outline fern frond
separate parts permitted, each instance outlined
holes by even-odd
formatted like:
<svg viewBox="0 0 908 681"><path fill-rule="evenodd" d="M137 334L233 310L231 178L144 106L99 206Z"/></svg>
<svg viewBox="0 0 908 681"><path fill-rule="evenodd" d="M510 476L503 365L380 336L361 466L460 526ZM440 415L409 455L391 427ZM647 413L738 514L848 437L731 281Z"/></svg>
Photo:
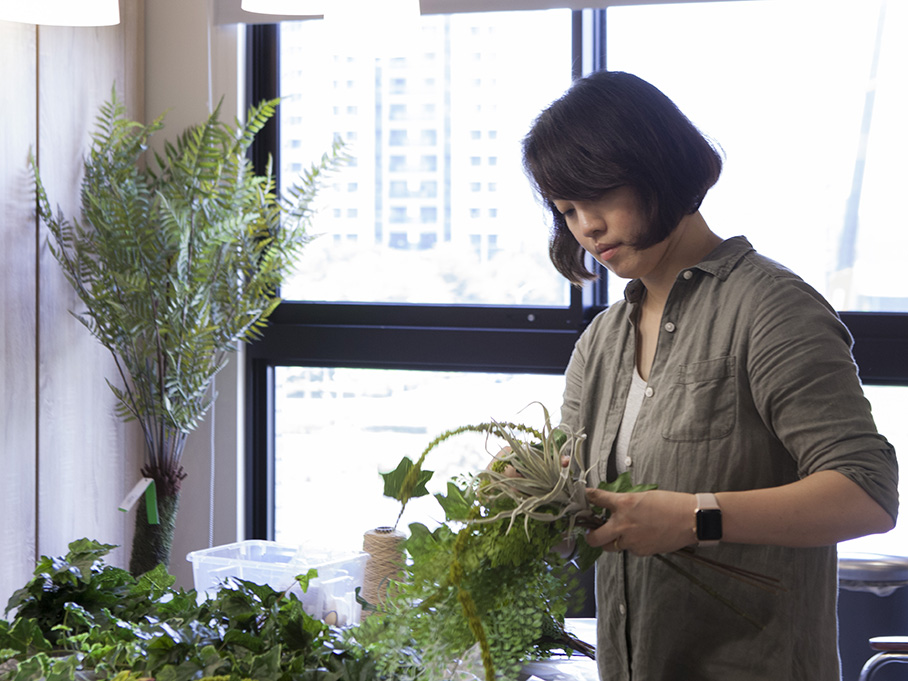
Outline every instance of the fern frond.
<svg viewBox="0 0 908 681"><path fill-rule="evenodd" d="M82 303L75 316L114 356L124 387L110 386L118 401L117 415L141 422L151 463L178 464L186 434L196 428L211 404L211 382L238 344L256 336L278 304L278 289L309 239L310 206L325 175L344 162L336 148L317 163L285 199L276 195L272 175L256 176L245 154L257 134L276 111L277 99L251 107L247 122L231 127L219 121L220 105L207 119L162 144L162 150L148 155L149 138L164 127L163 116L146 125L130 120L114 89L109 100L100 107L84 167L80 218L68 218L52 210L35 161L31 159L39 215L48 227L50 249Z"/></svg>

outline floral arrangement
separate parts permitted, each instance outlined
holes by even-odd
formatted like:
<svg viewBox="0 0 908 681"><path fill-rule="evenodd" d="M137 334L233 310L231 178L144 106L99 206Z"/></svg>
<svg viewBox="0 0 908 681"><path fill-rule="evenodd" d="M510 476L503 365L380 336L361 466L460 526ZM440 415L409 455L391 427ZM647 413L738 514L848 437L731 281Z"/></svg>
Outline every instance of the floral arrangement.
<svg viewBox="0 0 908 681"><path fill-rule="evenodd" d="M464 432L484 432L507 443L488 468L447 482L447 493L435 495L445 514L445 522L432 530L419 523L412 524L404 546L409 560L391 598L381 606L382 617L367 620L356 637L362 642L388 640L400 635L399 643L422 651L421 661L431 678L453 678L460 664L480 658L485 679L514 678L524 663L549 656L555 648L591 655L595 652L565 632L564 621L573 588L564 572L581 572L592 566L603 550L585 542L585 532L607 520L608 511L589 504L586 494L589 470L584 468L580 448L586 436L551 426L548 410L543 407L544 425L541 431L522 424L491 422L454 428L435 438L414 462L405 456L395 470L384 475L386 495L400 500L403 510L410 499L428 494L426 486L433 473L422 468L428 454L445 441ZM684 548L671 554L654 556L760 629L760 624L679 563L687 559L763 588L778 589L775 580L709 559ZM615 492L640 492L656 488L654 484L633 484L628 472L598 487ZM567 544L576 547L568 558L557 550Z"/></svg>

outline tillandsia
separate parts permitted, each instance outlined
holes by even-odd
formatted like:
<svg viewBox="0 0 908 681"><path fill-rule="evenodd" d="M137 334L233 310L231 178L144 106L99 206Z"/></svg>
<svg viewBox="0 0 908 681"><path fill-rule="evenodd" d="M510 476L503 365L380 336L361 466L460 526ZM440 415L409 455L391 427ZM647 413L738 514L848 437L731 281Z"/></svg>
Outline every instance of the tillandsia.
<svg viewBox="0 0 908 681"><path fill-rule="evenodd" d="M477 474L480 498L493 514L478 518L474 522L492 522L506 516L510 522L509 529L519 517L523 515L525 532L529 532L529 520L552 522L565 517L568 521L567 531L571 532L576 524L598 524L586 495L588 469L583 468L580 445L586 437L581 433L570 433L562 429L552 428L547 410L543 407L545 415L545 425L538 441L530 442L521 439L511 427L499 426L496 431L507 443L492 465Z"/></svg>

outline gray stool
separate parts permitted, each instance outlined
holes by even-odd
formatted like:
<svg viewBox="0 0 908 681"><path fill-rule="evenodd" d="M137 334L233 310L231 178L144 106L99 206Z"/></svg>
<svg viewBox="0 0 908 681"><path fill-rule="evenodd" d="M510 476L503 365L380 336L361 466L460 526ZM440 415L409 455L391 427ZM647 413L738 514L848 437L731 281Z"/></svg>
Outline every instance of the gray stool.
<svg viewBox="0 0 908 681"><path fill-rule="evenodd" d="M908 557L861 553L840 553L838 559L840 588L849 590L870 592L880 596L885 596L908 584ZM877 652L863 666L858 681L868 681L879 668L894 662L908 663L908 636L883 636L870 638L870 649Z"/></svg>

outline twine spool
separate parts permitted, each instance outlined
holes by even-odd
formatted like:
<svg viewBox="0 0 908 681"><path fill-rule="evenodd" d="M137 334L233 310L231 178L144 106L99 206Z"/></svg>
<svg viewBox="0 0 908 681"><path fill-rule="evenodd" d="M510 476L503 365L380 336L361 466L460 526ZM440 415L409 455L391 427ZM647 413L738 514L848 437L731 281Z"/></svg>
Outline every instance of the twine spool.
<svg viewBox="0 0 908 681"><path fill-rule="evenodd" d="M383 526L367 531L364 535L363 550L369 554L365 568L363 590L363 598L368 602L375 605L380 605L386 596L389 580L397 580L404 564L403 547L404 534L391 527ZM364 609L363 618L369 614Z"/></svg>

